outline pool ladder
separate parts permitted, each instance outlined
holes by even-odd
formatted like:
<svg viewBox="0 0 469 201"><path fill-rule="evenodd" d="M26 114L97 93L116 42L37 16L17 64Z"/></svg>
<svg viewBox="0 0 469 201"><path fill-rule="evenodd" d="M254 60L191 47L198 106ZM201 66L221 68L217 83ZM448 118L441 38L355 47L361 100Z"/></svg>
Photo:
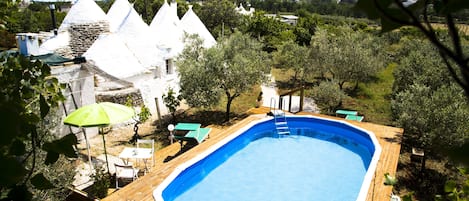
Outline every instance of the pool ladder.
<svg viewBox="0 0 469 201"><path fill-rule="evenodd" d="M270 107L270 111L272 114L273 115L276 128L276 131L279 136L282 135L289 135L290 133L290 129L289 129L285 114L285 112L280 109L275 109L275 99L273 98L272 97Z"/></svg>

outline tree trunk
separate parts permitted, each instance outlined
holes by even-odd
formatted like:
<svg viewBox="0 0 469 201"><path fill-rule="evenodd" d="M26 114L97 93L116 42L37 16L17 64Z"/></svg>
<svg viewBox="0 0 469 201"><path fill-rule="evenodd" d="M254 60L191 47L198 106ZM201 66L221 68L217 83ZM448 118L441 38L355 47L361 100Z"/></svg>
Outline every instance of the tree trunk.
<svg viewBox="0 0 469 201"><path fill-rule="evenodd" d="M341 91L343 88L343 84L344 86L345 81L340 82L338 84Z"/></svg>
<svg viewBox="0 0 469 201"><path fill-rule="evenodd" d="M228 97L227 101L226 110L225 118L225 122L228 122L230 118L230 112L231 104L234 98L235 97Z"/></svg>
<svg viewBox="0 0 469 201"><path fill-rule="evenodd" d="M298 75L298 73L299 72L295 71L295 74L294 74L292 86L295 87L296 87L297 81L298 77L297 79Z"/></svg>
<svg viewBox="0 0 469 201"><path fill-rule="evenodd" d="M172 123L175 124L176 124L177 120L176 122L176 112L173 112L171 113L172 117Z"/></svg>

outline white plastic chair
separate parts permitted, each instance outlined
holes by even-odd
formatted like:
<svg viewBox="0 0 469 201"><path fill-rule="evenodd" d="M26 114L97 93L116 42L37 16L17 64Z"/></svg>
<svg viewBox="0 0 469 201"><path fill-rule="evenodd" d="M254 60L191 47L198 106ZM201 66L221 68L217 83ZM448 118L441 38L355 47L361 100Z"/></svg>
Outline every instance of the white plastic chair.
<svg viewBox="0 0 469 201"><path fill-rule="evenodd" d="M115 163L115 171L116 176L115 180L116 184L116 189L119 189L119 179L126 180L131 180L133 181L138 178L138 175L139 169L135 168L131 165L129 165L119 164Z"/></svg>
<svg viewBox="0 0 469 201"><path fill-rule="evenodd" d="M146 168L151 169L154 165L154 144L155 144L153 139L147 140L141 139L137 139L137 143L136 144L137 148L144 148L151 149L151 163L150 168L146 167ZM147 171L146 169L145 172Z"/></svg>

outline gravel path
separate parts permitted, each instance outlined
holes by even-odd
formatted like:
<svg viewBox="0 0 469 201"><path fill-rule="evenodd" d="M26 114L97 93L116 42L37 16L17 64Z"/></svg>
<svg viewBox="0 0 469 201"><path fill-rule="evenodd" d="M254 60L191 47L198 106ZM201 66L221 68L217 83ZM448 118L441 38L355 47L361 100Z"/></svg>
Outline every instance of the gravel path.
<svg viewBox="0 0 469 201"><path fill-rule="evenodd" d="M263 95L263 104L262 106L268 107L275 105L276 109L278 107L278 103L279 95L277 92L277 89L275 84L275 80L272 76L270 83L261 86L262 91ZM305 111L315 113L320 113L320 111L313 99L305 97L304 100L303 111ZM292 96L292 112L300 111L299 110L300 96ZM288 110L289 100L288 96L287 97L283 99L283 105L282 109L284 110Z"/></svg>

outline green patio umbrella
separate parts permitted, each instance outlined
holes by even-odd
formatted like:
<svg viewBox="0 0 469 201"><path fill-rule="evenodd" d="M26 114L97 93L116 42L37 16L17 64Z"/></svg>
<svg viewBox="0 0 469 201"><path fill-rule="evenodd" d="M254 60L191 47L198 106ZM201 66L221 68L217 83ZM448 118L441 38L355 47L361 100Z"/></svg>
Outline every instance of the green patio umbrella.
<svg viewBox="0 0 469 201"><path fill-rule="evenodd" d="M81 107L69 114L64 120L64 124L77 127L101 127L123 122L130 119L135 115L135 110L129 107L119 104L108 102L101 102L88 105ZM84 133L85 140L87 145L90 166L92 169L89 143L86 134ZM105 139L103 134L102 136L103 138L104 150L106 158L106 163L109 171L109 167L106 150Z"/></svg>

